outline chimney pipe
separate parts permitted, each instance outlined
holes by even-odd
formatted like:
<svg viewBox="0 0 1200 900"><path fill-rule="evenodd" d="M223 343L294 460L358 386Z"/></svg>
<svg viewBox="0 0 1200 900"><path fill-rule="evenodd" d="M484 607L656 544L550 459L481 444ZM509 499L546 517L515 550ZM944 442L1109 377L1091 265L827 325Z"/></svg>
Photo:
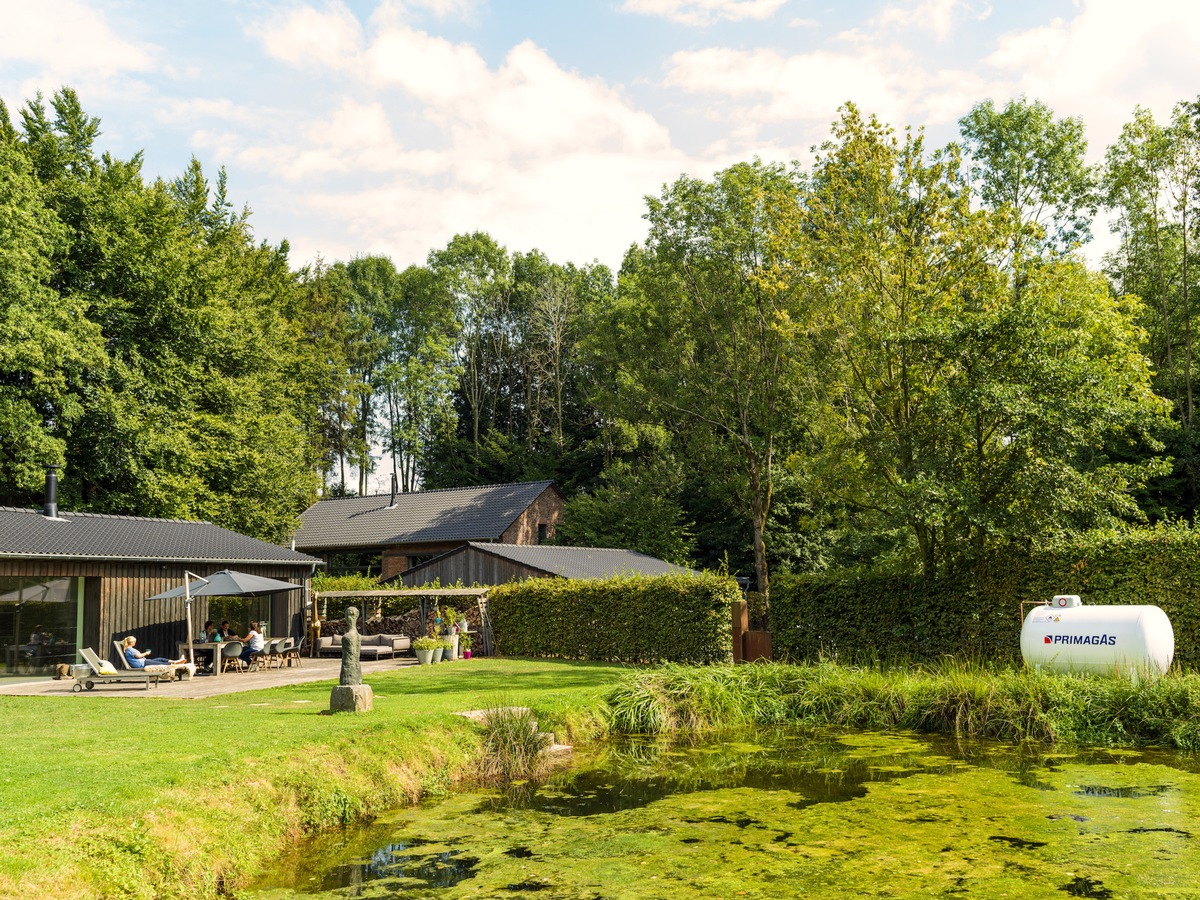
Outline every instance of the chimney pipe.
<svg viewBox="0 0 1200 900"><path fill-rule="evenodd" d="M51 519L59 519L58 512L57 495L58 477L57 473L61 466L51 464L47 469L45 482L44 505L44 517Z"/></svg>
<svg viewBox="0 0 1200 900"><path fill-rule="evenodd" d="M394 508L395 506L396 495L398 491L398 484L396 472L394 470L391 474L391 496L389 508Z"/></svg>

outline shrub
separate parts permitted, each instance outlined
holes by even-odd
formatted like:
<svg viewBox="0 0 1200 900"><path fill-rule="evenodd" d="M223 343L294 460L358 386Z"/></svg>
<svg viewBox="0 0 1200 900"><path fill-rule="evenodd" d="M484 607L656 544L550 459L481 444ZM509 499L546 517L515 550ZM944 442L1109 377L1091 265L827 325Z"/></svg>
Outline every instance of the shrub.
<svg viewBox="0 0 1200 900"><path fill-rule="evenodd" d="M814 660L828 656L846 661L881 660L931 661L947 656L965 657L990 663L1019 661L1020 601L1041 602L1059 593L1080 594L1088 605L1146 604L1160 606L1171 619L1176 641L1176 662L1188 671L1200 667L1200 535L1188 528L1173 527L1119 534L1094 535L1025 552L1011 551L994 554L970 572L929 582L919 577L847 572L818 576L778 576L773 579L771 599L772 640L776 658Z"/></svg>
<svg viewBox="0 0 1200 900"><path fill-rule="evenodd" d="M548 657L633 662L675 661L697 663L724 662L732 652L731 603L741 598L734 580L713 575L681 575L622 577L599 580L535 579L495 587L488 598L497 651L510 656Z"/></svg>

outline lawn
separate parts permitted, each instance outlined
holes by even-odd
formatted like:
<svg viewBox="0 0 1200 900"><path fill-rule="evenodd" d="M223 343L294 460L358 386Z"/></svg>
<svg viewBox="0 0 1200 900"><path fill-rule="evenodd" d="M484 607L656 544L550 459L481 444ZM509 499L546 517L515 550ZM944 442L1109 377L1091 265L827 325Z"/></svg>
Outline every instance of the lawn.
<svg viewBox="0 0 1200 900"><path fill-rule="evenodd" d="M327 714L330 682L289 686L199 700L127 698L116 691L56 697L0 697L8 751L0 762L0 896L119 897L214 896L239 884L253 867L302 832L369 815L447 789L472 776L479 745L475 727L451 713L500 703L532 706L546 726L568 732L627 669L620 666L569 662L478 659L449 665L407 668L366 677L376 695L372 714Z"/></svg>

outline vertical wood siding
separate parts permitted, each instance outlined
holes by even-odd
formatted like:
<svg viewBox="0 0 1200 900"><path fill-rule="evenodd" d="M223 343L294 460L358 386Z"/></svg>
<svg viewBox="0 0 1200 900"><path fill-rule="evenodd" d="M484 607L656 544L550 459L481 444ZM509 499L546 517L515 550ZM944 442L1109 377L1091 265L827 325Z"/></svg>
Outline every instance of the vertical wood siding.
<svg viewBox="0 0 1200 900"><path fill-rule="evenodd" d="M131 634L137 637L138 648L149 648L155 655L174 657L177 641L186 640L186 605L184 599L148 601L148 597L181 586L186 570L203 576L231 567L244 572L304 585L310 581L309 566L230 564L205 565L145 562L118 562L59 560L11 560L0 560L0 576L58 577L81 576L85 578L84 599L84 634L79 636L82 646L94 646L100 657L117 661L112 642ZM296 625L301 619L304 590L278 595L273 604L274 611L285 613L277 621L275 629L299 637ZM208 601L204 598L195 598L192 607L193 630L197 630L208 616Z"/></svg>

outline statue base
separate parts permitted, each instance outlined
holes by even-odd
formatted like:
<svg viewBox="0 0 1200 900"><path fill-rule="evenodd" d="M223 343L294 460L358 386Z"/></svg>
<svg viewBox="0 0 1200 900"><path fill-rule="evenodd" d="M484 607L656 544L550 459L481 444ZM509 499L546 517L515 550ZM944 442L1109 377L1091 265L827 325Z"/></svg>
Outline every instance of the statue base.
<svg viewBox="0 0 1200 900"><path fill-rule="evenodd" d="M371 686L364 684L359 685L336 685L331 689L330 708L331 712L347 711L352 712L367 712L373 709L373 692Z"/></svg>

